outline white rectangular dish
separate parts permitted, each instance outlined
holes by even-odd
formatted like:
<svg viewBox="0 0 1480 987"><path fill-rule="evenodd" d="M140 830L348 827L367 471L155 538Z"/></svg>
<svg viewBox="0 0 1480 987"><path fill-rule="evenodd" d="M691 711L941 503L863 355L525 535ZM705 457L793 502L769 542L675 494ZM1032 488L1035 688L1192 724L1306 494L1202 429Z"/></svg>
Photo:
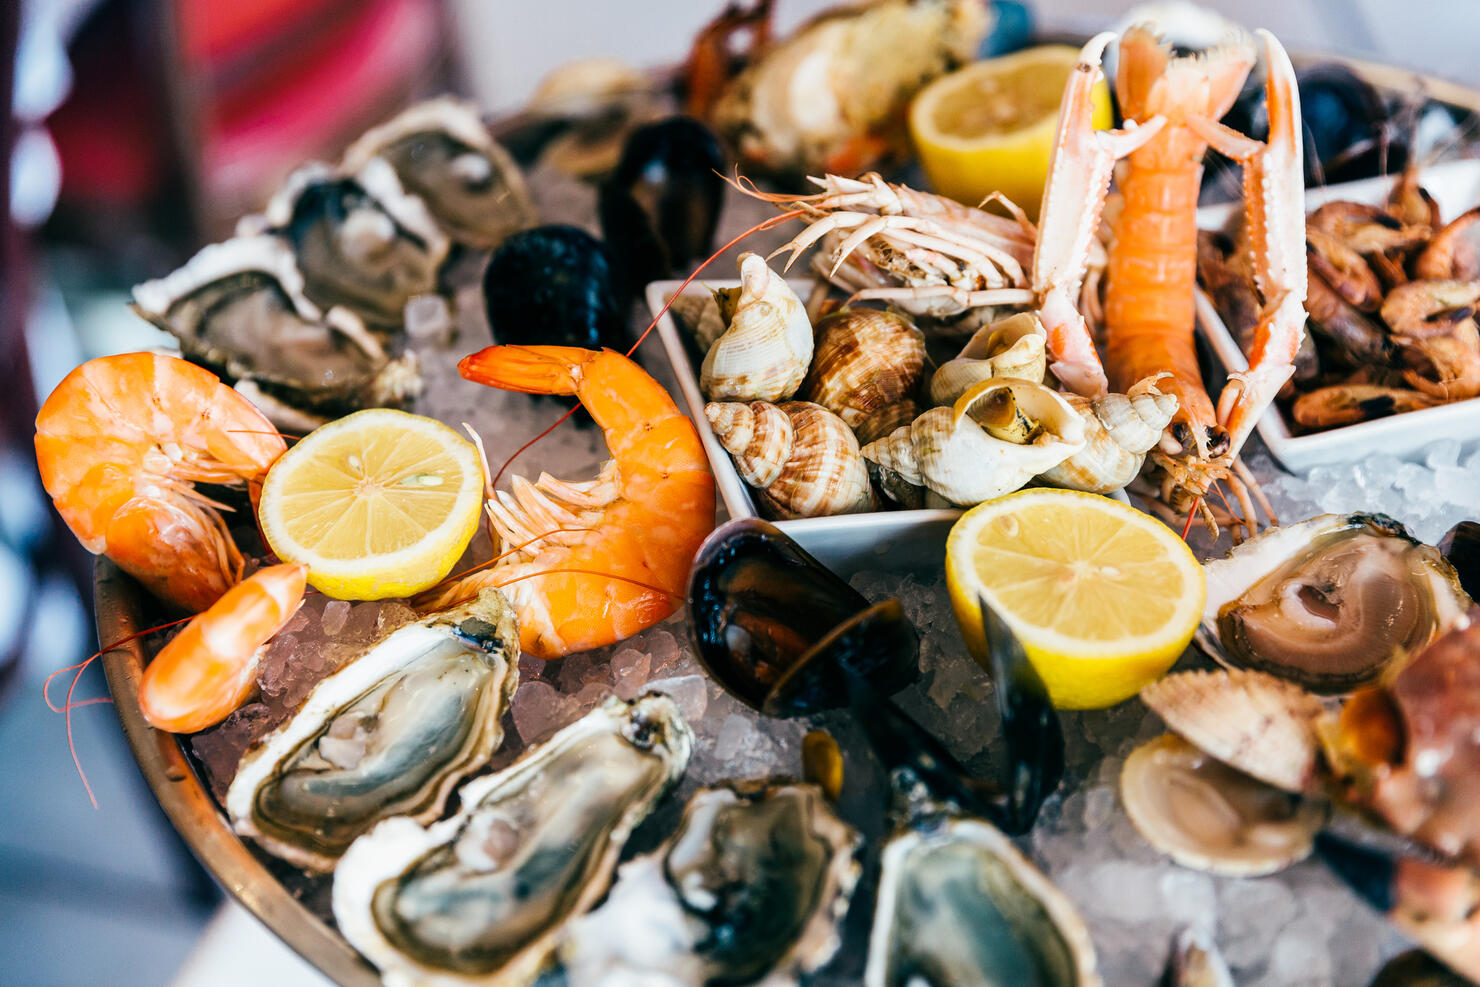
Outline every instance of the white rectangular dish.
<svg viewBox="0 0 1480 987"><path fill-rule="evenodd" d="M1480 438L1480 397L1396 415L1306 435L1294 435L1279 408L1271 406L1260 420L1256 429L1273 456L1288 470L1303 472L1316 465L1358 460L1379 451L1417 461L1427 446L1440 439L1456 439L1465 442ZM1421 171L1421 184L1433 195L1446 222L1480 204L1480 160L1462 160L1432 166ZM1226 371L1245 370L1248 362L1209 298L1199 289L1196 302L1198 322ZM1392 176L1323 187L1306 192L1307 212L1329 201L1341 199L1372 204L1383 204L1395 180ZM1221 205L1198 210L1198 225L1205 230L1222 228L1236 205Z"/></svg>
<svg viewBox="0 0 1480 987"><path fill-rule="evenodd" d="M944 555L944 542L951 526L961 513L957 510L899 510L775 522L778 526L810 553L845 577L861 569L934 572L939 569ZM690 343L671 315L666 312L657 322L657 331L690 414L700 434L713 471L721 499L731 517L761 517L748 488L709 425ZM655 315L684 282L676 279L648 283L645 296L650 310ZM694 294L740 285L736 279L696 279L684 293ZM809 281L791 281L792 286L802 298L812 290Z"/></svg>

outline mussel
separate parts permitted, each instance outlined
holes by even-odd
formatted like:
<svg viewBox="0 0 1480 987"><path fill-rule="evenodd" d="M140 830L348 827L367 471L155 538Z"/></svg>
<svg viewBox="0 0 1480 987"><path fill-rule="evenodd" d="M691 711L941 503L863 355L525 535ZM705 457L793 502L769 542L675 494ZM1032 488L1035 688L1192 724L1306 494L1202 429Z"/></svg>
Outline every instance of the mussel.
<svg viewBox="0 0 1480 987"><path fill-rule="evenodd" d="M1473 521L1461 521L1450 529L1441 539L1438 545L1439 551L1455 570L1461 585L1472 598L1480 593L1480 523Z"/></svg>
<svg viewBox="0 0 1480 987"><path fill-rule="evenodd" d="M841 942L838 927L861 869L854 857L862 842L858 832L836 816L816 787L783 782L737 782L701 789L690 799L676 832L656 851L624 865L605 904L571 924L559 953L568 987L624 983L671 987L707 984L794 983L797 975L815 972L835 954Z"/></svg>
<svg viewBox="0 0 1480 987"><path fill-rule="evenodd" d="M492 257L483 277L484 304L495 341L505 344L550 344L594 348L625 349L625 328L613 290L611 270L607 253L600 241L576 226L548 225L518 232L505 240Z"/></svg>
<svg viewBox="0 0 1480 987"><path fill-rule="evenodd" d="M616 170L600 187L598 209L604 239L624 246L613 258L618 282L634 292L649 281L665 277L709 255L724 196L724 162L717 139L702 123L692 117L678 116L639 128L629 137Z"/></svg>
<svg viewBox="0 0 1480 987"><path fill-rule="evenodd" d="M1387 516L1373 514L1327 515L1272 529L1239 545L1227 558L1206 563L1208 593L1200 645L1211 654L1240 666L1261 669L1322 693L1344 693L1374 680L1395 656L1420 648L1453 622L1471 605L1455 571L1435 549L1415 541L1401 525Z"/></svg>

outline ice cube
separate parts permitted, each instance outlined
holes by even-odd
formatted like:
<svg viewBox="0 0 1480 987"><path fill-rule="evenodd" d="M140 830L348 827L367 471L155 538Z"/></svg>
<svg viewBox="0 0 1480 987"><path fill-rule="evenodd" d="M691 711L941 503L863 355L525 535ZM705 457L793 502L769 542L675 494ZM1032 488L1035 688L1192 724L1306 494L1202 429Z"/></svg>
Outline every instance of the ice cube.
<svg viewBox="0 0 1480 987"><path fill-rule="evenodd" d="M325 604L321 620L321 629L326 636L333 637L341 633L350 615L351 605L348 601L338 600L331 600Z"/></svg>
<svg viewBox="0 0 1480 987"><path fill-rule="evenodd" d="M515 692L512 703L512 709L515 728L521 739L526 745L540 742L548 738L572 719L567 698L547 682L536 680L522 683Z"/></svg>
<svg viewBox="0 0 1480 987"><path fill-rule="evenodd" d="M1457 465L1461 447L1459 440L1451 438L1437 440L1429 445L1425 458L1426 465L1433 469L1438 470L1445 467L1453 467Z"/></svg>
<svg viewBox="0 0 1480 987"><path fill-rule="evenodd" d="M685 720L692 727L704 716L708 703L708 693L705 676L692 674L677 677L653 680L646 683L646 690L665 693L673 698Z"/></svg>

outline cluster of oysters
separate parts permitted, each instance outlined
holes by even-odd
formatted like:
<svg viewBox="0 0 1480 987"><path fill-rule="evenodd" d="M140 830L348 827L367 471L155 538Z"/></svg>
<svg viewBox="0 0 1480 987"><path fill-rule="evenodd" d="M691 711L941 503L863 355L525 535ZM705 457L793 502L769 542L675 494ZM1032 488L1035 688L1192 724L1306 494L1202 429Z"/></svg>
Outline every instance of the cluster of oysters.
<svg viewBox="0 0 1480 987"><path fill-rule="evenodd" d="M956 357L935 367L927 354L926 337L907 316L896 311L846 306L812 322L802 300L756 253L741 256L739 287L673 298L675 312L705 353L700 378L709 423L769 517L792 518L875 511L883 499L907 507L971 506L1034 482L1106 494L1131 483L1177 410L1176 397L1158 390L1156 377L1140 381L1126 393L1088 399L1055 390L1047 369L1045 329L1035 315L1022 312L979 329Z"/></svg>
<svg viewBox="0 0 1480 987"><path fill-rule="evenodd" d="M178 271L134 287L135 311L178 339L183 355L229 380L281 427L303 431L362 406L402 406L422 389L415 355L404 348L407 304L425 298L446 317L451 301L441 276L457 250L490 250L510 234L535 223L533 203L515 162L492 138L473 105L444 96L413 106L354 141L337 165L311 161L292 173L261 213L241 218L233 238L204 247Z"/></svg>

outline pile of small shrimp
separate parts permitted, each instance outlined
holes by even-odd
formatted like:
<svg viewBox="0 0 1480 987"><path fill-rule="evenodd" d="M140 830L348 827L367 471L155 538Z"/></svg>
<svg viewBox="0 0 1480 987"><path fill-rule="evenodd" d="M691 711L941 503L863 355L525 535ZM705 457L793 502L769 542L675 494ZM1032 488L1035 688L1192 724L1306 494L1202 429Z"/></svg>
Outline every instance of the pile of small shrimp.
<svg viewBox="0 0 1480 987"><path fill-rule="evenodd" d="M1306 338L1295 361L1295 374L1280 396L1298 430L1317 431L1480 396L1480 332L1474 315L1480 299L1480 206L1444 223L1438 205L1410 169L1396 179L1384 206L1342 200L1327 202L1308 215L1305 238L1309 288L1306 302L1312 334ZM1205 234L1199 246L1199 276L1235 338L1246 345L1258 303L1252 276L1241 262L1242 227L1225 234Z"/></svg>
<svg viewBox="0 0 1480 987"><path fill-rule="evenodd" d="M219 723L257 692L256 670L267 645L299 609L306 591L307 566L275 563L265 547L237 545L223 515L243 508L288 444L254 406L210 372L179 358L152 353L131 353L94 359L73 370L48 398L36 418L36 452L41 479L63 519L87 549L110 559L172 611L193 615L146 667L138 688L141 711L158 729L189 734ZM575 395L602 429L613 457L595 479L570 483L543 474L532 483L516 475L509 491L489 492L486 511L503 548L491 561L434 586L415 601L425 613L450 607L488 586L499 587L516 609L523 650L545 660L618 642L666 618L682 603L690 562L716 519L713 480L697 431L662 387L629 358L613 351L548 346L493 346L465 359L459 369L468 380L523 393ZM65 703L51 708L70 714L77 683L90 660L61 671L74 673ZM198 487L204 483L227 491L212 497ZM108 642L100 654L125 642Z"/></svg>

